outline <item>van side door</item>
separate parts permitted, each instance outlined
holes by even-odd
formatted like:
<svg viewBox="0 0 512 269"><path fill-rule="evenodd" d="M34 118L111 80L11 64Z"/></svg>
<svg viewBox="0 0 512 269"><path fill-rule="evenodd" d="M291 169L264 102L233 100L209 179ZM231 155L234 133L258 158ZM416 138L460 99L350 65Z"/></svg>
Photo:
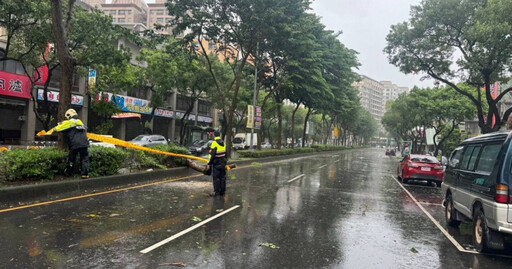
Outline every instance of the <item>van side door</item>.
<svg viewBox="0 0 512 269"><path fill-rule="evenodd" d="M473 181L479 176L474 173L475 165L481 150L481 145L468 145L465 150L463 156L461 164L457 181L457 187L459 191L457 193L457 197L454 198L454 204L459 211L467 216L471 216L472 212L470 203L472 195L471 194L471 188Z"/></svg>
<svg viewBox="0 0 512 269"><path fill-rule="evenodd" d="M494 193L493 189L496 185L496 177L495 173L497 173L500 171L495 171L496 164L498 163L497 159L499 154L502 147L503 142L502 141L498 143L492 143L483 145L483 148L479 158L478 164L476 166L475 173L477 176L472 183L471 190L474 196L478 196L488 200L494 200Z"/></svg>

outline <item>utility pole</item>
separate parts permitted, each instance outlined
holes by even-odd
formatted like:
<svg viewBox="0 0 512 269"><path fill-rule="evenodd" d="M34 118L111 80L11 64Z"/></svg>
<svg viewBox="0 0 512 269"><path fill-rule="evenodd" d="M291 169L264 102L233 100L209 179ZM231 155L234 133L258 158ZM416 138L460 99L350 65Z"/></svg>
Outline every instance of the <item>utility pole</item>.
<svg viewBox="0 0 512 269"><path fill-rule="evenodd" d="M253 102L253 105L254 113L252 114L253 118L253 125L251 129L251 134L250 141L251 139L250 146L250 150L253 151L254 151L254 136L255 120L254 122L255 117L254 116L256 111L257 99L257 56L259 48L259 42L257 42L256 55L255 53L254 60L254 64L255 70L254 77L255 75L254 82Z"/></svg>

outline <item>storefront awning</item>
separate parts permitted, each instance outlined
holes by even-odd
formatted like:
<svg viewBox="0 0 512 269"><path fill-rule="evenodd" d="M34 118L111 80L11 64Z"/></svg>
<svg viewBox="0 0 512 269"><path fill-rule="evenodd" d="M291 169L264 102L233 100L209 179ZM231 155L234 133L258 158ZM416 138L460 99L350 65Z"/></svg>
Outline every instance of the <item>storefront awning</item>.
<svg viewBox="0 0 512 269"><path fill-rule="evenodd" d="M141 119L141 114L133 113L117 113L112 116L113 119L120 119L133 118L137 118Z"/></svg>

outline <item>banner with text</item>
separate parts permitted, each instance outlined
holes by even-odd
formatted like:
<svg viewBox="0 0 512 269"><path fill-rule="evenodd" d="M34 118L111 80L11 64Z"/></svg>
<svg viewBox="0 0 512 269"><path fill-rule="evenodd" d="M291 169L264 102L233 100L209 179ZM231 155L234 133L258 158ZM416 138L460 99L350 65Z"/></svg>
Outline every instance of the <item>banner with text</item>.
<svg viewBox="0 0 512 269"><path fill-rule="evenodd" d="M247 123L247 128L252 129L254 128L254 106L250 105L248 105Z"/></svg>
<svg viewBox="0 0 512 269"><path fill-rule="evenodd" d="M262 111L261 107L256 106L255 113L255 118L254 122L255 126L254 128L257 130L259 130L261 129L262 119Z"/></svg>
<svg viewBox="0 0 512 269"><path fill-rule="evenodd" d="M57 91L52 91L48 90L47 93L47 100L51 102L55 102L58 103L59 101L59 92ZM72 105L83 106L84 104L84 97L80 95L72 95L71 99L71 103ZM43 101L44 90L42 89L38 89L38 93L37 98L38 100Z"/></svg>
<svg viewBox="0 0 512 269"><path fill-rule="evenodd" d="M19 75L5 72L0 72L0 95L19 98L28 99L33 99L30 92L31 88L31 84L30 79L26 76Z"/></svg>

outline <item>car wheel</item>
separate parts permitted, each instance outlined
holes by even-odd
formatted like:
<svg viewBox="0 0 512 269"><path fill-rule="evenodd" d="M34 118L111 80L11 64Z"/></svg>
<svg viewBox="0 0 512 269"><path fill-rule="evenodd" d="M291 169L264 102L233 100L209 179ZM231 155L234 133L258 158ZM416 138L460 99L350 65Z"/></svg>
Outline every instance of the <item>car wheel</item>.
<svg viewBox="0 0 512 269"><path fill-rule="evenodd" d="M475 210L473 217L473 244L475 248L476 248L478 252L484 252L488 251L489 239L490 232L486 222L485 217L483 210L478 206Z"/></svg>
<svg viewBox="0 0 512 269"><path fill-rule="evenodd" d="M456 209L453 207L453 203L451 195L447 195L446 200L445 213L445 217L447 224L453 227L459 227L461 222L457 220L455 220Z"/></svg>

